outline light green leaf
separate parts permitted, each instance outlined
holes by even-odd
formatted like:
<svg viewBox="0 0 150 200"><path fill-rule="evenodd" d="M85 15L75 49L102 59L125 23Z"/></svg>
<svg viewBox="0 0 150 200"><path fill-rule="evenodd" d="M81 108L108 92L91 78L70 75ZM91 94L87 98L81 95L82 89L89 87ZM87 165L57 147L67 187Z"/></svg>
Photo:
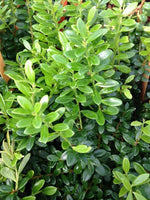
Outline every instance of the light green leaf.
<svg viewBox="0 0 150 200"><path fill-rule="evenodd" d="M79 153L88 153L91 149L92 148L85 145L77 145L79 146L74 146L72 147L74 151L78 152Z"/></svg>
<svg viewBox="0 0 150 200"><path fill-rule="evenodd" d="M31 154L29 153L26 155L25 156L22 160L19 166L18 171L19 175L21 173L28 162L30 158Z"/></svg>
<svg viewBox="0 0 150 200"><path fill-rule="evenodd" d="M128 158L125 157L123 160L122 167L125 173L127 174L129 171L130 167L130 163L128 159Z"/></svg>
<svg viewBox="0 0 150 200"><path fill-rule="evenodd" d="M53 186L48 186L42 190L42 193L46 195L50 196L55 194L57 190L57 188Z"/></svg>
<svg viewBox="0 0 150 200"><path fill-rule="evenodd" d="M132 95L129 89L124 89L123 91L125 96L129 99L132 99Z"/></svg>
<svg viewBox="0 0 150 200"><path fill-rule="evenodd" d="M132 186L138 186L144 184L149 178L149 174L147 173L143 174L142 174L137 177L135 177L137 178L133 181Z"/></svg>
<svg viewBox="0 0 150 200"><path fill-rule="evenodd" d="M27 50L28 49L30 51L31 51L31 47L29 42L25 40L21 40L23 41L23 44Z"/></svg>
<svg viewBox="0 0 150 200"><path fill-rule="evenodd" d="M16 86L20 92L24 94L26 96L30 96L31 94L31 88L28 83L22 83L18 81L15 81Z"/></svg>
<svg viewBox="0 0 150 200"><path fill-rule="evenodd" d="M109 31L106 29L100 29L96 31L92 33L91 33L87 40L88 44L89 43L93 41L99 37L104 35Z"/></svg>
<svg viewBox="0 0 150 200"><path fill-rule="evenodd" d="M97 118L97 114L94 112L90 110L85 110L81 111L85 117L86 117L90 119L96 119Z"/></svg>
<svg viewBox="0 0 150 200"><path fill-rule="evenodd" d="M25 97L21 96L18 96L17 99L18 102L22 108L26 110L33 111L33 106L31 102Z"/></svg>
<svg viewBox="0 0 150 200"><path fill-rule="evenodd" d="M123 15L124 17L127 16L133 12L131 11L133 11L137 8L138 2L132 2L134 3L129 3L123 12Z"/></svg>
<svg viewBox="0 0 150 200"><path fill-rule="evenodd" d="M59 63L65 65L69 62L68 61L64 56L56 54L54 54L53 56L52 54L52 58L57 62L55 63Z"/></svg>
<svg viewBox="0 0 150 200"><path fill-rule="evenodd" d="M8 179L10 179L14 181L15 183L16 181L15 172L11 169L7 167L3 167L1 170L1 175Z"/></svg>
<svg viewBox="0 0 150 200"><path fill-rule="evenodd" d="M105 118L103 113L100 109L99 111L98 109L97 114L96 120L99 125L102 126L105 124Z"/></svg>
<svg viewBox="0 0 150 200"><path fill-rule="evenodd" d="M43 125L41 131L39 141L43 143L47 143L48 142L49 134L49 133L47 125Z"/></svg>
<svg viewBox="0 0 150 200"><path fill-rule="evenodd" d="M69 129L69 126L67 124L63 123L58 123L60 124L56 124L53 128L56 132L65 131Z"/></svg>
<svg viewBox="0 0 150 200"><path fill-rule="evenodd" d="M124 73L130 73L131 71L131 70L128 66L124 65L115 65L116 68L120 71Z"/></svg>
<svg viewBox="0 0 150 200"><path fill-rule="evenodd" d="M29 80L30 81L34 83L35 81L35 73L32 67L32 62L29 60L27 60L25 64L25 73L26 75Z"/></svg>
<svg viewBox="0 0 150 200"><path fill-rule="evenodd" d="M133 121L131 124L131 126L141 126L142 124L142 122L138 121Z"/></svg>
<svg viewBox="0 0 150 200"><path fill-rule="evenodd" d="M42 119L41 116L35 116L33 119L32 123L35 129L36 127L37 129L41 127L42 123Z"/></svg>
<svg viewBox="0 0 150 200"><path fill-rule="evenodd" d="M147 200L144 196L136 192L133 192L133 193L136 198L136 200Z"/></svg>
<svg viewBox="0 0 150 200"><path fill-rule="evenodd" d="M87 35L87 29L85 24L81 18L80 17L77 21L77 27L80 34L84 39Z"/></svg>

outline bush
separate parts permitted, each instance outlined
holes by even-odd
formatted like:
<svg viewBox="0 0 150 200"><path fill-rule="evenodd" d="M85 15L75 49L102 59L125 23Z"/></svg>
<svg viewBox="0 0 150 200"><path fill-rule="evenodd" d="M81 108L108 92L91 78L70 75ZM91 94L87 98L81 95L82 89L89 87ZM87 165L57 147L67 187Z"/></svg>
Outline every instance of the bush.
<svg viewBox="0 0 150 200"><path fill-rule="evenodd" d="M98 199L149 199L149 173L150 169L149 158L150 129L149 114L149 105L144 98L146 93L144 89L149 77L149 28L148 19L150 7L150 3L143 1L137 5L141 1L107 0L99 1L95 0L89 1L73 0L65 1L39 0L25 1L21 0L9 1L4 0L1 4L2 11L0 15L5 17L0 26L4 39L9 31L12 40L18 44L11 49L7 48L5 39L3 41L6 57L11 60L6 60L6 75L12 78L8 86L2 83L3 90L0 95L0 103L1 113L0 117L1 131L1 142L2 146L0 167L1 171L0 198L7 200L19 200L50 199L65 199L69 200ZM9 18L12 11L14 18ZM17 56L10 56L10 51ZM140 91L141 81L143 85ZM12 8L8 7L11 2ZM140 92L142 101L143 105L140 99Z"/></svg>

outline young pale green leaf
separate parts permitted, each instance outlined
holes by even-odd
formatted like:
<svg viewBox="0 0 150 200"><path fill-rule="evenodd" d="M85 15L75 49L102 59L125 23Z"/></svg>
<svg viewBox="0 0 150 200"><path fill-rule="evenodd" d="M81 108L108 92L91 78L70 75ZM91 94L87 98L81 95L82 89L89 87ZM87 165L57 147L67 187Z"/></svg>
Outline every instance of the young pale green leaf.
<svg viewBox="0 0 150 200"><path fill-rule="evenodd" d="M132 2L134 3L129 3L123 12L123 15L124 17L127 16L133 12L131 11L133 11L137 8L138 2Z"/></svg>
<svg viewBox="0 0 150 200"><path fill-rule="evenodd" d="M41 116L35 116L33 119L32 123L34 127L35 128L39 129L42 125L42 120Z"/></svg>
<svg viewBox="0 0 150 200"><path fill-rule="evenodd" d="M131 124L131 126L141 126L142 124L142 122L138 121L133 121Z"/></svg>
<svg viewBox="0 0 150 200"><path fill-rule="evenodd" d="M148 136L150 136L150 125L148 125L144 127L143 126L142 130L144 133L145 134Z"/></svg>
<svg viewBox="0 0 150 200"><path fill-rule="evenodd" d="M19 166L18 170L18 174L20 174L21 173L28 162L30 158L31 154L29 152L22 160Z"/></svg>
<svg viewBox="0 0 150 200"><path fill-rule="evenodd" d="M28 83L22 83L18 81L15 81L16 86L20 92L24 94L26 96L30 96L31 94L31 88Z"/></svg>
<svg viewBox="0 0 150 200"><path fill-rule="evenodd" d="M46 107L47 109L49 99L48 95L44 95L41 99L40 101L41 107L40 111L42 112L45 111Z"/></svg>
<svg viewBox="0 0 150 200"><path fill-rule="evenodd" d="M21 96L18 96L17 99L18 102L22 108L26 110L33 111L33 106L31 102L25 97Z"/></svg>
<svg viewBox="0 0 150 200"><path fill-rule="evenodd" d="M35 81L35 73L32 67L32 62L29 60L27 60L25 64L25 73L26 75L29 80L30 81L34 83Z"/></svg>
<svg viewBox="0 0 150 200"><path fill-rule="evenodd" d="M49 133L47 125L43 125L41 131L39 141L43 143L47 143L48 142L49 134Z"/></svg>
<svg viewBox="0 0 150 200"><path fill-rule="evenodd" d="M100 60L99 56L95 55L90 55L88 58L90 64L93 65L99 65L100 64Z"/></svg>
<svg viewBox="0 0 150 200"><path fill-rule="evenodd" d="M96 119L97 117L96 113L90 110L84 110L82 111L81 111L85 117L89 118L90 119Z"/></svg>
<svg viewBox="0 0 150 200"><path fill-rule="evenodd" d="M137 177L135 177L137 178L133 181L132 186L137 186L141 185L146 182L149 178L149 174L147 173L143 174L142 174Z"/></svg>
<svg viewBox="0 0 150 200"><path fill-rule="evenodd" d="M11 169L7 167L3 167L1 170L1 175L8 179L10 179L14 181L15 183L16 181L15 171L14 171Z"/></svg>
<svg viewBox="0 0 150 200"><path fill-rule="evenodd" d="M80 17L77 21L77 27L80 34L83 38L87 37L87 29L85 24L81 18Z"/></svg>
<svg viewBox="0 0 150 200"><path fill-rule="evenodd" d="M59 64L65 65L69 62L68 61L64 56L56 54L55 53L52 57L56 62L57 63L61 63Z"/></svg>
<svg viewBox="0 0 150 200"><path fill-rule="evenodd" d="M129 99L132 99L132 95L129 89L124 89L123 92L125 96Z"/></svg>
<svg viewBox="0 0 150 200"><path fill-rule="evenodd" d="M60 115L56 112L52 112L46 115L44 120L47 122L51 123L57 120L59 116Z"/></svg>
<svg viewBox="0 0 150 200"><path fill-rule="evenodd" d="M139 163L135 162L133 163L134 169L135 169L137 173L141 174L145 174L147 172L145 170Z"/></svg>
<svg viewBox="0 0 150 200"><path fill-rule="evenodd" d="M124 65L115 65L115 69L116 68L120 71L124 73L130 73L131 71L131 70L128 66Z"/></svg>
<svg viewBox="0 0 150 200"><path fill-rule="evenodd" d="M61 30L58 34L59 38L59 40L61 43L64 50L66 49L68 41L66 37L62 31Z"/></svg>
<svg viewBox="0 0 150 200"><path fill-rule="evenodd" d="M23 41L23 44L27 50L28 49L30 51L31 51L31 47L29 42L25 40L21 40Z"/></svg>
<svg viewBox="0 0 150 200"><path fill-rule="evenodd" d="M128 178L126 177L125 177L121 179L123 184L126 189L126 190L130 191L132 188L132 187L130 183Z"/></svg>
<svg viewBox="0 0 150 200"><path fill-rule="evenodd" d="M32 118L25 118L20 120L16 123L16 126L19 128L25 128L31 126L32 122Z"/></svg>
<svg viewBox="0 0 150 200"><path fill-rule="evenodd" d="M97 10L96 7L97 6L93 6L89 11L87 20L87 24L90 25L91 25Z"/></svg>
<svg viewBox="0 0 150 200"><path fill-rule="evenodd" d="M78 152L79 153L88 153L91 149L92 148L85 145L77 145L79 146L74 146L72 147L74 151Z"/></svg>
<svg viewBox="0 0 150 200"><path fill-rule="evenodd" d="M129 83L134 79L135 75L132 75L130 76L126 79L125 84Z"/></svg>
<svg viewBox="0 0 150 200"><path fill-rule="evenodd" d="M136 198L136 200L147 200L144 196L136 192L133 192L133 193Z"/></svg>
<svg viewBox="0 0 150 200"><path fill-rule="evenodd" d="M33 185L32 190L32 195L34 195L38 193L39 191L43 186L45 182L45 181L46 180L42 179L38 181Z"/></svg>
<svg viewBox="0 0 150 200"><path fill-rule="evenodd" d="M42 193L46 195L50 196L55 194L57 190L57 188L53 186L48 186L42 190Z"/></svg>
<svg viewBox="0 0 150 200"><path fill-rule="evenodd" d="M69 129L69 126L67 124L63 123L58 123L60 124L56 124L53 128L56 132L65 131Z"/></svg>
<svg viewBox="0 0 150 200"><path fill-rule="evenodd" d="M100 29L96 31L92 33L91 33L87 40L88 44L89 43L93 41L99 37L104 35L109 31L106 29Z"/></svg>
<svg viewBox="0 0 150 200"><path fill-rule="evenodd" d="M36 197L34 196L29 196L22 198L22 200L36 200Z"/></svg>
<svg viewBox="0 0 150 200"><path fill-rule="evenodd" d="M129 171L130 167L130 163L128 159L128 158L125 157L123 160L122 165L122 167L125 173L127 174Z"/></svg>
<svg viewBox="0 0 150 200"><path fill-rule="evenodd" d="M55 102L61 104L65 104L70 102L74 100L74 97L70 96L60 96L56 98Z"/></svg>
<svg viewBox="0 0 150 200"><path fill-rule="evenodd" d="M0 93L0 109L4 112L6 112L5 107L5 102L2 95Z"/></svg>
<svg viewBox="0 0 150 200"><path fill-rule="evenodd" d="M96 120L99 125L102 126L105 124L105 118L103 113L100 109L99 111L98 109L97 114Z"/></svg>
<svg viewBox="0 0 150 200"><path fill-rule="evenodd" d="M108 97L104 99L102 99L102 103L108 106L120 106L122 103L123 102L119 99L115 97Z"/></svg>
<svg viewBox="0 0 150 200"><path fill-rule="evenodd" d="M75 133L70 129L68 129L68 130L60 132L60 136L64 138L68 138L73 136Z"/></svg>
<svg viewBox="0 0 150 200"><path fill-rule="evenodd" d="M129 193L126 200L133 200L133 197L132 192L129 192Z"/></svg>
<svg viewBox="0 0 150 200"><path fill-rule="evenodd" d="M119 193L119 197L123 197L128 191L124 186L120 189Z"/></svg>

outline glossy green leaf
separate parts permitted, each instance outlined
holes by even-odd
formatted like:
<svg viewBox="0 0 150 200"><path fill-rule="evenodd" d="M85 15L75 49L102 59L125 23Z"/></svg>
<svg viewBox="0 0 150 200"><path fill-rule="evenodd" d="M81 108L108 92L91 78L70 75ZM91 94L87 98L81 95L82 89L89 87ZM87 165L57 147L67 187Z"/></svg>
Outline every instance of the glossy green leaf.
<svg viewBox="0 0 150 200"><path fill-rule="evenodd" d="M93 96L93 100L95 104L100 105L101 103L101 96L99 92L95 91L94 90Z"/></svg>
<svg viewBox="0 0 150 200"><path fill-rule="evenodd" d="M105 118L103 113L100 109L99 111L98 109L97 114L96 120L99 125L102 126L105 124Z"/></svg>
<svg viewBox="0 0 150 200"><path fill-rule="evenodd" d="M91 149L90 145L89 147L85 145L79 145L77 146L72 146L73 150L79 153L88 153Z"/></svg>
<svg viewBox="0 0 150 200"><path fill-rule="evenodd" d="M108 97L104 99L102 99L102 103L108 106L120 106L122 103L123 102L119 99L115 97Z"/></svg>
<svg viewBox="0 0 150 200"><path fill-rule="evenodd" d="M89 94L94 92L93 91L91 87L86 85L84 86L78 86L78 88L81 92Z"/></svg>
<svg viewBox="0 0 150 200"><path fill-rule="evenodd" d="M82 112L84 116L90 119L96 119L97 118L97 114L94 112L90 110L83 110L80 112Z"/></svg>
<svg viewBox="0 0 150 200"><path fill-rule="evenodd" d="M32 190L32 194L34 195L38 193L40 189L44 186L45 181L46 180L42 179L38 181L33 185Z"/></svg>
<svg viewBox="0 0 150 200"><path fill-rule="evenodd" d="M32 62L29 60L27 60L25 64L25 73L26 75L29 80L30 81L34 83L35 81L35 73L32 67Z"/></svg>
<svg viewBox="0 0 150 200"><path fill-rule="evenodd" d="M145 170L139 163L135 162L133 163L134 169L135 169L137 173L141 174L145 174L147 172Z"/></svg>
<svg viewBox="0 0 150 200"><path fill-rule="evenodd" d="M48 186L46 187L42 190L43 195L44 194L50 196L55 194L57 190L57 188L53 186Z"/></svg>

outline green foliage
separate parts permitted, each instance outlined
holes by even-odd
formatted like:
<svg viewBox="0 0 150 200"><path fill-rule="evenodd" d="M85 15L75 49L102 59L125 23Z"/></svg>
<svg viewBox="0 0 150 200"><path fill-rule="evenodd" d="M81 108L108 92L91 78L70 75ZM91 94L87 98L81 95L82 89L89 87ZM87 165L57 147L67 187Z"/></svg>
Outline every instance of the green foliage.
<svg viewBox="0 0 150 200"><path fill-rule="evenodd" d="M149 199L149 180L150 162L149 157L150 129L149 112L150 106L146 102L143 106L139 100L139 86L143 73L147 71L149 59L149 25L146 19L149 15L150 3L143 3L142 14L136 13L132 14L141 1L119 0L86 1L76 0L61 1L43 0L5 0L0 3L0 30L2 34L1 43L4 57L8 59L6 63L6 73L11 79L8 86L0 82L0 117L1 133L0 140L2 147L0 165L0 199L8 200L61 199L73 200L104 199L138 199ZM65 7L61 5L68 3ZM8 40L9 36L12 43ZM146 65L144 70L143 63ZM112 176L113 170L114 181Z"/></svg>

